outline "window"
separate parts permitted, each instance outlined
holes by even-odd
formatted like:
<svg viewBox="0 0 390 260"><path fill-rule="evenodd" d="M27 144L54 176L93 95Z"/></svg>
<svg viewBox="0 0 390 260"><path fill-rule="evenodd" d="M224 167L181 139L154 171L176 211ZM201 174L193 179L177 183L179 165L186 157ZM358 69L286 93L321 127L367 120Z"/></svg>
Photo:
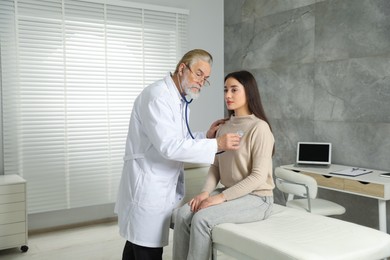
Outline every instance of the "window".
<svg viewBox="0 0 390 260"><path fill-rule="evenodd" d="M135 98L145 86L172 71L186 48L187 11L120 1L76 0L1 0L0 5L0 36L3 118L4 174L19 174L27 180L27 188L29 213L35 213L115 202L122 168L125 142L130 114Z"/></svg>

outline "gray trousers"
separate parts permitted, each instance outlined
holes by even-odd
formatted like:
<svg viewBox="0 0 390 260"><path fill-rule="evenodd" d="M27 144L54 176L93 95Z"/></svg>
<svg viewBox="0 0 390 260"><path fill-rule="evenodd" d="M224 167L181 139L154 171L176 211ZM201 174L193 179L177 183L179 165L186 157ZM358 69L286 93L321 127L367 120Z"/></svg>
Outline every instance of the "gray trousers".
<svg viewBox="0 0 390 260"><path fill-rule="evenodd" d="M209 260L211 253L211 233L214 226L223 223L244 223L257 221L265 219L270 215L273 203L273 196L261 197L253 195L247 195L242 197L203 209L194 214L190 209L187 203L178 210L175 221L173 243L173 260ZM221 188L212 193L214 194L222 192Z"/></svg>

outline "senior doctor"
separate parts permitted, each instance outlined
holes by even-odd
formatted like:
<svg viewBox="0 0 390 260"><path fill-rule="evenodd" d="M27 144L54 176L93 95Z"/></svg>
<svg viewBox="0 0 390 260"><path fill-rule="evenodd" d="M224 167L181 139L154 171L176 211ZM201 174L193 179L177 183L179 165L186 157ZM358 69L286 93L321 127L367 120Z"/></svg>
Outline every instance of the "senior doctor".
<svg viewBox="0 0 390 260"><path fill-rule="evenodd" d="M118 215L120 235L127 240L123 252L122 259L143 260L161 260L164 246L168 244L170 220L173 209L177 207L184 195L184 162L197 163L213 163L216 152L226 150L237 150L240 138L238 134L227 134L215 139L215 134L220 124L224 123L224 120L219 120L213 123L207 132L199 132L191 134L186 124L186 102L198 97L203 86L208 83L212 62L212 56L204 50L197 49L187 52L179 61L173 74L169 73L166 77L147 86L136 99L131 116L126 144L123 169L115 211Z"/></svg>

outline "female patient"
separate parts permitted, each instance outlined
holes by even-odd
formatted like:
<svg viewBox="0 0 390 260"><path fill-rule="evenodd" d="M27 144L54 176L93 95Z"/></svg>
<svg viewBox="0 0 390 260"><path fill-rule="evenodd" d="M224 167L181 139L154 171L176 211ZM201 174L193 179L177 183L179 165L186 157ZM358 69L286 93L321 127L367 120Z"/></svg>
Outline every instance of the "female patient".
<svg viewBox="0 0 390 260"><path fill-rule="evenodd" d="M185 205L179 209L175 222L174 232L173 255L173 260L208 260L211 252L211 232L214 226L223 223L239 223L263 220L269 216L273 203L273 194L274 184L272 176L272 158L274 147L274 138L262 105L260 96L256 81L251 73L247 71L239 71L228 74L225 78L224 97L230 118L218 131L217 136L227 133L243 133L240 143L240 148L236 151L228 151L218 154L210 168L205 184L200 194L193 198ZM219 181L225 188L215 189Z"/></svg>

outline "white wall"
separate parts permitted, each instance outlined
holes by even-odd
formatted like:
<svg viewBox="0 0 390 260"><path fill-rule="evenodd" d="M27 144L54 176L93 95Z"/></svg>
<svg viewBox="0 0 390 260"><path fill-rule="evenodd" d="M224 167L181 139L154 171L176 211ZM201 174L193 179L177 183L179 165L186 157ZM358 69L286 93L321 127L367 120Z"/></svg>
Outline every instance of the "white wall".
<svg viewBox="0 0 390 260"><path fill-rule="evenodd" d="M2 68L1 59L0 61L0 149L0 175L3 175L4 173L4 169L3 150L3 130L2 132L3 127L3 123L2 108L2 85L1 74ZM1 50L1 45L0 47L0 52Z"/></svg>
<svg viewBox="0 0 390 260"><path fill-rule="evenodd" d="M199 130L208 129L211 123L219 118L223 118L224 110L224 98L223 94L224 78L224 9L223 0L193 0L191 1L181 1L189 4L190 13L189 32L190 30L189 45L190 48L203 48L210 52L213 56L214 60L210 82L210 87L204 88L202 94L199 99L193 102L191 109L191 116L190 125L195 130Z"/></svg>
<svg viewBox="0 0 390 260"><path fill-rule="evenodd" d="M157 5L161 5L189 10L189 49L202 48L208 51L213 55L214 61L211 78L210 76L211 86L204 89L200 98L191 104L191 127L193 131L200 130L207 130L211 123L217 119L222 118L224 109L223 100L224 56L224 9L223 0L192 0L188 1L182 0L143 0L142 3ZM110 204L93 207L29 215L29 229L34 230L59 226L67 225L101 219L114 217L113 210L114 205Z"/></svg>

